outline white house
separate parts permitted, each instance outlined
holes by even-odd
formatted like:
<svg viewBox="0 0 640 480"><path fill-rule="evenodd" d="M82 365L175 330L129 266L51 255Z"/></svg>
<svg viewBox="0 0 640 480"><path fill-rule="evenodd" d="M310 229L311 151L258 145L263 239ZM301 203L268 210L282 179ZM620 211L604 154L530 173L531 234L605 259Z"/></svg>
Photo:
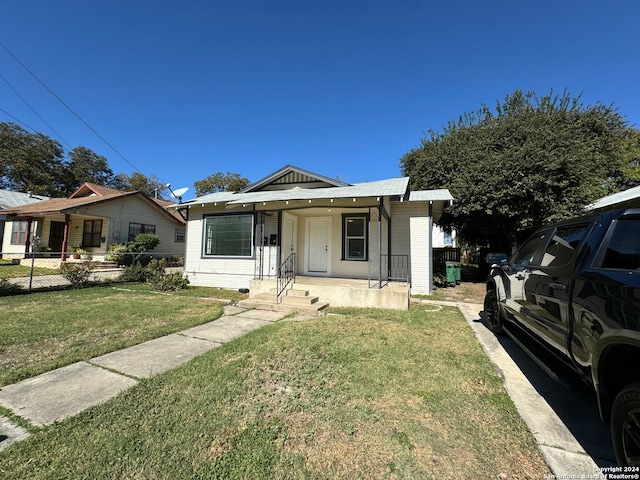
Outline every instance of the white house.
<svg viewBox="0 0 640 480"><path fill-rule="evenodd" d="M219 192L203 196L173 207L187 211L187 229L185 271L192 285L250 290L250 298L268 303L314 303L317 298L332 305L371 306L408 309L409 293L426 294L432 292L432 227L446 205L453 200L448 190L410 191L408 177L362 183L353 185L289 165L238 192Z"/></svg>

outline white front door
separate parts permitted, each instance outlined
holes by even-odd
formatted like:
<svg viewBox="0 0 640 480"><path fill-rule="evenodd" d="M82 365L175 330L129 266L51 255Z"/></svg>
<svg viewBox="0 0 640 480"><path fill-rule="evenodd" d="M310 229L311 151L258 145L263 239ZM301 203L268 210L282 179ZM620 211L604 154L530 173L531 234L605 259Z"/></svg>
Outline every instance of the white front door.
<svg viewBox="0 0 640 480"><path fill-rule="evenodd" d="M330 243L330 225L331 219L328 217L320 218L307 218L307 238L306 242L307 248L307 273L329 273Z"/></svg>

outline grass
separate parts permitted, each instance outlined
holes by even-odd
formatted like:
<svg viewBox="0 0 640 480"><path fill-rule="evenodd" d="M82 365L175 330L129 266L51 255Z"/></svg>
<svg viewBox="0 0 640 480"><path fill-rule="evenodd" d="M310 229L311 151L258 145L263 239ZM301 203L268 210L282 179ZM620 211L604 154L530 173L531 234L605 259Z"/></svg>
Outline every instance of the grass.
<svg viewBox="0 0 640 480"><path fill-rule="evenodd" d="M13 265L10 260L0 259L0 279L7 278L28 277L31 273L31 267L26 265ZM33 275L37 276L48 275L55 275L60 273L60 269L54 269L38 267L34 267Z"/></svg>
<svg viewBox="0 0 640 480"><path fill-rule="evenodd" d="M280 322L262 328L200 356L178 368L144 381L113 399L65 421L37 430L31 437L0 452L0 476L5 479L41 478L242 479L499 478L542 478L548 471L530 434L505 391L501 381L457 308L415 305L407 313L376 310L332 309L333 314L306 322Z"/></svg>
<svg viewBox="0 0 640 480"><path fill-rule="evenodd" d="M214 320L222 314L222 305L216 302L193 301L188 295L210 296L214 294L222 296L225 292L212 289L201 289L183 296L153 293L146 285L105 286L76 290L37 293L26 295L3 297L0 307L0 387L56 368L140 343L161 336ZM228 292L229 296L235 297L235 292Z"/></svg>

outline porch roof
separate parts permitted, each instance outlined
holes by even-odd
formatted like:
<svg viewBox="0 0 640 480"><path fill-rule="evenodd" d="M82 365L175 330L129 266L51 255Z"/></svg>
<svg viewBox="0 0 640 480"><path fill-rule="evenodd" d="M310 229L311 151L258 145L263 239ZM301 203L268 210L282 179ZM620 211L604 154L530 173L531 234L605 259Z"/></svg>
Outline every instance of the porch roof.
<svg viewBox="0 0 640 480"><path fill-rule="evenodd" d="M409 177L397 178L336 187L306 189L302 188L295 188L284 190L261 191L245 193L225 192L219 192L203 196L175 206L177 208L184 208L190 205L201 204L222 203L232 205L292 200L305 200L343 198L358 198L392 196L400 196L404 197L407 193L409 184Z"/></svg>

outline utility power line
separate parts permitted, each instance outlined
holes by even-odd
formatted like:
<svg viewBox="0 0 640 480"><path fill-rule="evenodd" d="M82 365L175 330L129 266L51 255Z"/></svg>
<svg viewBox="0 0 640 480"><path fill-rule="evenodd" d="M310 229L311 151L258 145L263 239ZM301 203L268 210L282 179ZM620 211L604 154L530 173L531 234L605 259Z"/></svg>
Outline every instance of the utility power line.
<svg viewBox="0 0 640 480"><path fill-rule="evenodd" d="M34 73L15 56L4 44L0 43L0 46L23 68L37 81L55 98L80 121L93 133L127 163L137 172L143 174L140 170L99 133L87 122L68 105L54 92Z"/></svg>

